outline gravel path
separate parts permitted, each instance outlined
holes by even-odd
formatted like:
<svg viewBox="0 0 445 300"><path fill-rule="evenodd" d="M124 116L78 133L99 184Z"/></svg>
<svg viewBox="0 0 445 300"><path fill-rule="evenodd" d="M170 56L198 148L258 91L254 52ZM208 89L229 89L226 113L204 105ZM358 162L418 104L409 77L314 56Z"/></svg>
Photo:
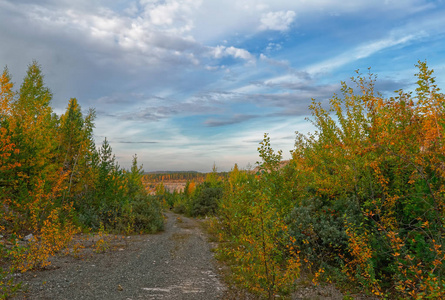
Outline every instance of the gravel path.
<svg viewBox="0 0 445 300"><path fill-rule="evenodd" d="M92 255L86 258L77 259L72 256L63 256L55 258L50 269L44 271L25 273L21 279L24 283L26 293L18 295L15 299L105 299L109 300L116 299L221 299L226 288L219 277L209 245L196 220L191 219L171 213L166 213L167 218L164 232L158 234L131 236L127 245L118 245L115 251Z"/></svg>

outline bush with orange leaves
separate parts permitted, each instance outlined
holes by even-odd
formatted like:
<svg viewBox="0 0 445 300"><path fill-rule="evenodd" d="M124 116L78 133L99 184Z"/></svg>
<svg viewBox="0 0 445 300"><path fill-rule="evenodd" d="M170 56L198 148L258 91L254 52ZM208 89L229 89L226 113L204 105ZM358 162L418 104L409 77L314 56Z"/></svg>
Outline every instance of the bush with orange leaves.
<svg viewBox="0 0 445 300"><path fill-rule="evenodd" d="M258 295L271 299L279 295L289 294L295 286L295 280L299 277L301 264L298 253L298 249L294 247L295 241L289 234L284 218L290 208L288 197L283 196L285 174L279 167L281 152L276 153L272 150L269 138L266 134L258 150L263 161L260 165L259 175L246 171L240 171L236 165L230 173L226 184L223 198L220 202L217 218L212 225L220 241L219 255L230 263L233 273L233 279L244 287Z"/></svg>
<svg viewBox="0 0 445 300"><path fill-rule="evenodd" d="M53 255L66 247L69 243L73 235L79 231L79 228L74 225L67 216L72 215L73 211L72 203L67 203L60 205L56 202L65 188L63 184L64 180L62 174L49 192L45 192L45 182L39 179L34 189L28 193L27 201L22 201L22 204L12 202L10 207L14 208L15 213L20 212L23 216L27 216L26 220L18 220L11 216L8 218L25 232L32 232L33 236L27 242L25 246L20 245L18 237L15 241L15 246L8 251L8 255L16 269L23 272L33 269L47 267L50 263L48 259Z"/></svg>
<svg viewBox="0 0 445 300"><path fill-rule="evenodd" d="M334 96L330 101L330 109L324 109L321 104L314 101L311 107L314 118L313 123L318 129L316 134L298 137L293 155L295 169L301 181L295 181L294 188L300 192L294 209L302 211L308 205L309 199L322 199L323 205L319 211L311 211L313 219L302 224L298 219L290 220L290 225L297 236L307 235L312 238L318 255L331 251L338 259L323 260L326 268L335 273L339 270L347 277L346 281L358 283L359 290L380 296L420 298L443 296L445 282L443 261L445 257L442 248L444 243L445 191L445 146L444 142L445 126L445 98L436 85L432 73L424 62L419 62L415 94L398 90L396 96L386 99L374 91L375 77L370 74L367 78L360 76L352 79L359 89L355 90L343 83L342 97ZM332 248L333 243L320 243L330 226L321 227L320 223L332 219L332 214L336 215L336 222L327 222L336 228L331 232L339 232L336 247ZM359 207L359 215L346 213L348 207ZM340 200L343 204L340 210L334 208Z"/></svg>
<svg viewBox="0 0 445 300"><path fill-rule="evenodd" d="M282 170L266 169L255 176L246 172L245 178L238 174L238 181L229 178L218 212L219 237L227 246L226 254L238 264L234 269L252 289L268 291L260 272L269 273L271 267L265 268L266 264L273 264L282 253L297 255L302 263L301 268L309 268L316 281L328 280L350 290L389 298L445 298L445 245L445 98L437 86L432 72L424 62L418 62L417 89L413 92L396 91L395 97L385 98L374 90L376 78L372 74L351 78L358 88L351 88L342 82L342 93L330 99L328 109L314 100L310 107L313 117L312 123L318 130L313 134L297 135L291 161ZM275 155L266 138L260 149L260 156L267 158L261 166L272 166L282 158ZM292 236L294 251L286 251L287 244L280 237ZM265 297L273 294L265 291ZM282 264L281 272L287 268Z"/></svg>

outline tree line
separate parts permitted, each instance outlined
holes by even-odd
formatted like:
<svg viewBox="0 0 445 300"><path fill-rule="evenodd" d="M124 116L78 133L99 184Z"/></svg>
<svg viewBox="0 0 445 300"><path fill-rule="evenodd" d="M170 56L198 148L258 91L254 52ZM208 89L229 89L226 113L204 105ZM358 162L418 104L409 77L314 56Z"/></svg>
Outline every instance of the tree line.
<svg viewBox="0 0 445 300"><path fill-rule="evenodd" d="M190 180L200 181L204 179L206 175L203 173L198 172L194 171L182 171L184 172L176 171L173 171L169 172L159 172L145 173L143 176L143 181L146 182L158 182L175 180L182 181L192 181Z"/></svg>

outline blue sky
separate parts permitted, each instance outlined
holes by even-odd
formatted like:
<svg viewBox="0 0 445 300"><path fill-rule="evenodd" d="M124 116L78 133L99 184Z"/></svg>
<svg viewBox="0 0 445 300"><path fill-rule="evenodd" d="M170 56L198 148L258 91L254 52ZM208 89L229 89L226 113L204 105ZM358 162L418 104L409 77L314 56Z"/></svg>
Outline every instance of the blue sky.
<svg viewBox="0 0 445 300"><path fill-rule="evenodd" d="M220 171L230 170L236 162L241 168L258 161L257 147L265 132L270 134L273 148L282 149L286 159L293 148L295 131L306 133L314 130L306 119L310 114L308 107L312 97L323 102L339 91L340 81L349 79L358 68L366 73L368 66L378 77L377 88L387 96L398 88L413 89L417 60L426 60L435 71L439 87L445 87L445 1L408 0L404 1L378 0L371 1L351 0L334 1L322 0L276 0L272 1L234 0L75 0L0 0L0 65L8 67L18 87L30 62L35 59L41 64L47 84L54 92L53 107L58 114L63 113L70 97L76 97L84 110L94 106L97 112L95 138L98 145L107 137L121 166L129 167L132 155L136 153L145 170L187 170L210 171L214 162Z"/></svg>

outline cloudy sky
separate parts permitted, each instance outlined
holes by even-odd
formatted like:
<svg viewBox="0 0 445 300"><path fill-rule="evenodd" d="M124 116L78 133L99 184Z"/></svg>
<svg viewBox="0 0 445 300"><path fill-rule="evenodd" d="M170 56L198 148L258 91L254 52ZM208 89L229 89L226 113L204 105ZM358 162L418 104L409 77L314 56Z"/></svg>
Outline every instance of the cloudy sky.
<svg viewBox="0 0 445 300"><path fill-rule="evenodd" d="M7 0L0 0L0 67L7 65L18 87L29 63L36 59L42 67L46 82L54 94L52 106L57 113L63 113L70 98L76 97L84 110L94 106L97 112L95 138L98 145L107 137L121 166L128 167L135 152L146 171L161 170L187 170L210 171L214 162L219 170L229 170L236 162L242 168L259 160L256 149L265 132L269 133L274 149L282 149L286 158L294 143L295 131L306 133L314 129L305 119L309 114L308 106L312 97L323 102L339 90L340 81L353 76L356 69L366 72L368 67L378 75L378 89L389 96L396 89L413 87L416 61L426 60L437 76L439 87L445 88L445 2L421 0L256 0Z"/></svg>

